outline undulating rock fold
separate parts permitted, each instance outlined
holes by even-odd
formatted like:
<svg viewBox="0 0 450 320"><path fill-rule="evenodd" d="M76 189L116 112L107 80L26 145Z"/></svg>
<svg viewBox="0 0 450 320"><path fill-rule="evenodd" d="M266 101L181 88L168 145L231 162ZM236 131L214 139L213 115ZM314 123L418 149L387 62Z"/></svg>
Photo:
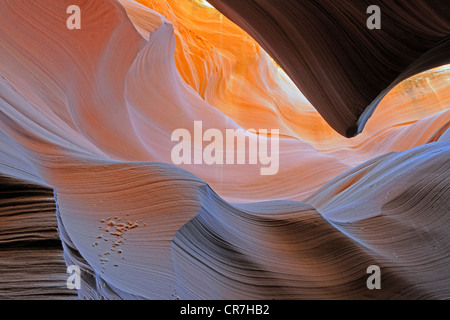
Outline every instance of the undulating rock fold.
<svg viewBox="0 0 450 320"><path fill-rule="evenodd" d="M381 30L366 29L368 1L210 1L219 11L201 0L80 0L81 29L70 30L66 25L72 0L0 1L0 298L9 299L297 299L447 299L450 294L449 202L450 180L450 90L448 2L444 1L377 1L382 13ZM67 266L80 268L82 285L77 291L67 288ZM368 289L368 266L381 268L381 289ZM243 133L243 140L233 136L229 133Z"/></svg>

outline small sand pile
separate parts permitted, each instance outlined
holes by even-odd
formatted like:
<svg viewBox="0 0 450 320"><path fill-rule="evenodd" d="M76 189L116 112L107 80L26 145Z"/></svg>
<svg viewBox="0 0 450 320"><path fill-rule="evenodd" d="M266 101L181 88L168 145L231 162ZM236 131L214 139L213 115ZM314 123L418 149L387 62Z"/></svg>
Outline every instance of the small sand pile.
<svg viewBox="0 0 450 320"><path fill-rule="evenodd" d="M147 226L147 224L142 221L133 221L122 222L122 218L116 216L98 220L102 225L97 227L102 231L107 234L102 233L97 236L98 241L92 242L92 247L99 246L99 241L103 240L106 242L111 241L111 248L102 254L97 254L102 265L104 269L105 266L110 260L105 257L111 254L123 254L123 249L119 247L123 244L126 239L125 237L125 233L140 226ZM107 236L113 236L112 240ZM118 267L118 264L114 264L113 266ZM120 258L125 259L123 256Z"/></svg>

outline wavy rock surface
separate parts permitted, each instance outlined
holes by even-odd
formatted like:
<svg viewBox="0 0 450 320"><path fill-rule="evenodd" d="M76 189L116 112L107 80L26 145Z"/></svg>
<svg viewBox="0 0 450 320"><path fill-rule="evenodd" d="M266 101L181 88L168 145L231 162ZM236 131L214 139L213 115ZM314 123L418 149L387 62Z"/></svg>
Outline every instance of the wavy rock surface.
<svg viewBox="0 0 450 320"><path fill-rule="evenodd" d="M10 190L14 184L32 194L5 192L0 213L0 244L12 257L1 264L2 271L16 276L30 272L17 267L17 259L27 259L40 268L43 261L33 255L41 249L51 261L40 273L48 282L48 294L67 298L64 261L82 268L82 287L77 296L88 299L226 299L369 298L448 298L449 244L448 194L450 149L448 67L431 70L404 81L385 97L360 136L348 140L334 132L287 76L247 34L210 7L195 1L81 1L82 30L65 29L66 9L70 1L39 0L34 2L4 1L0 3L0 169L3 189ZM181 128L192 130L194 121L202 120L204 129L279 129L279 172L272 176L261 176L260 165L172 165L172 131ZM39 295L38 284L29 287L1 278L0 287L3 296ZM369 291L366 286L366 268L375 263L383 270L383 290ZM273 138L249 134L250 138L270 143ZM13 243L19 238L29 244L24 251ZM56 245L54 230L56 220L62 247Z"/></svg>
<svg viewBox="0 0 450 320"><path fill-rule="evenodd" d="M438 143L421 147L406 152L379 157L335 178L305 201L315 207L299 202L274 202L233 206L208 193L200 213L180 230L173 240L174 262L181 279L179 292L182 297L196 298L277 299L359 299L363 298L394 299L445 299L449 293L448 266L446 262L450 257L448 241L448 227L449 165L447 160L450 154L448 144ZM381 291L369 291L365 286L365 271L368 265L378 265L383 270L384 283ZM436 255L441 258L431 262Z"/></svg>

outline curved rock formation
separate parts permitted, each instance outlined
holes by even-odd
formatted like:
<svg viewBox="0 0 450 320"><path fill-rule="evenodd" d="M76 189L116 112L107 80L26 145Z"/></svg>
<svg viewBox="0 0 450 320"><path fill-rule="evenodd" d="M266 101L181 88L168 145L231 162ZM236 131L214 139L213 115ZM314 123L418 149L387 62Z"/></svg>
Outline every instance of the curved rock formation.
<svg viewBox="0 0 450 320"><path fill-rule="evenodd" d="M404 0L394 4L389 1L377 1L381 14L381 29L369 29L365 23L369 16L366 12L368 7L374 4L371 0L357 1L350 0L337 2L326 0L289 1L285 0L274 2L270 0L213 0L208 1L221 12L248 32L282 67L328 123L340 134L350 138L359 134L383 97L396 85L406 78L428 69L450 63L450 22L448 18L450 7L449 1L441 0L432 2Z"/></svg>
<svg viewBox="0 0 450 320"><path fill-rule="evenodd" d="M0 208L0 271L14 278L36 271L47 286L44 294L67 298L65 265L78 265L82 272L82 285L77 297L89 299L402 299L446 298L449 294L448 201L450 137L449 66L430 70L403 81L385 96L362 134L350 140L335 133L258 43L212 8L197 1L152 0L81 1L82 30L69 30L65 27L66 9L72 2L64 0L0 1L0 170L2 193ZM202 121L204 130L278 129L281 137L248 132L248 141L279 142L279 170L273 175L261 176L261 164L174 164L170 156L175 144L171 133L180 128L192 132L195 121ZM0 280L1 297L39 297L40 282L30 286L4 279ZM381 267L383 291L366 289L367 267L374 264ZM33 270L20 269L17 258L32 262ZM224 144L215 151L227 155ZM57 222L59 240L54 233Z"/></svg>

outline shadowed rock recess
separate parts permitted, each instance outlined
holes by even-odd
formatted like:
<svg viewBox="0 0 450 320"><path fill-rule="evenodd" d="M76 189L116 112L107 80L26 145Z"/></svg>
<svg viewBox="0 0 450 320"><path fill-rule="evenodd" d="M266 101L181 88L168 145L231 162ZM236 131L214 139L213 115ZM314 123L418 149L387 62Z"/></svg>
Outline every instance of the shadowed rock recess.
<svg viewBox="0 0 450 320"><path fill-rule="evenodd" d="M450 65L444 65L448 56L448 1L375 1L382 10L382 30L366 29L367 1L298 1L210 0L233 22L202 0L80 0L81 30L66 28L67 10L74 0L1 0L0 7L0 299L448 299L450 295L450 82ZM213 128L224 136L227 130L247 130L249 142L277 143L279 151L268 150L279 162L279 170L271 175L260 175L265 163L174 163L172 150L181 143L172 138L178 128L193 133L196 121L202 123L203 132ZM81 288L77 291L66 288L67 267L76 264L81 270ZM381 267L381 289L369 290L367 267L374 265ZM237 155L218 142L213 151L224 157ZM279 137L254 133L248 129L279 130ZM195 157L195 145L184 150ZM203 151L212 145L204 138Z"/></svg>
<svg viewBox="0 0 450 320"><path fill-rule="evenodd" d="M6 177L0 175L0 299L61 299L76 298L76 293L66 288L66 266L63 257L63 251L57 230L57 223L55 213L55 204L53 200L53 190L49 188Z"/></svg>
<svg viewBox="0 0 450 320"><path fill-rule="evenodd" d="M413 0L392 1L352 0L337 1L329 0L276 0L209 0L211 4L250 34L277 62L286 72L328 123L340 134L350 138L362 132L366 123L383 97L396 85L406 78L431 68L450 63L450 2L446 0L427 1ZM381 30L372 30L366 27L366 21L370 15L365 12L370 5L379 5L381 12Z"/></svg>

